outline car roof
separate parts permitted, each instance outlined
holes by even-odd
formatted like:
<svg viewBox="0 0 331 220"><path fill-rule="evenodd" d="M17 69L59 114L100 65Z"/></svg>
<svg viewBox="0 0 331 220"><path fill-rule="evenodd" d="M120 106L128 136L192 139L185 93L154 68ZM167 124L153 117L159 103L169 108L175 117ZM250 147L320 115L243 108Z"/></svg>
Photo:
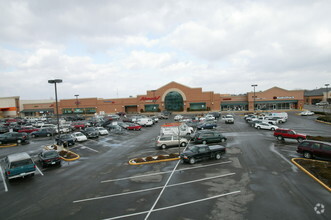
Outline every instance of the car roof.
<svg viewBox="0 0 331 220"><path fill-rule="evenodd" d="M25 152L23 152L19 153L11 154L7 156L8 160L12 162L13 161L17 161L27 159L31 159L30 155L29 154Z"/></svg>
<svg viewBox="0 0 331 220"><path fill-rule="evenodd" d="M331 143L329 142L320 141L316 140L304 140L300 143L305 142L307 142L320 143L328 145L331 145Z"/></svg>

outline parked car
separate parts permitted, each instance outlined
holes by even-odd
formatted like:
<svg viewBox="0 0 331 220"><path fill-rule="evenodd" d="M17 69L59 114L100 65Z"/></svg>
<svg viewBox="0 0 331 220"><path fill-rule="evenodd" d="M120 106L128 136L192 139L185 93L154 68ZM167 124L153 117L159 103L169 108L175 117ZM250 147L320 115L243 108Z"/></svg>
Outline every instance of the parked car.
<svg viewBox="0 0 331 220"><path fill-rule="evenodd" d="M213 115L215 119L219 119L221 115L220 112L211 112L207 114L212 115Z"/></svg>
<svg viewBox="0 0 331 220"><path fill-rule="evenodd" d="M75 132L73 133L72 134L72 135L75 139L76 142L80 142L88 140L87 139L87 138L83 133L79 132Z"/></svg>
<svg viewBox="0 0 331 220"><path fill-rule="evenodd" d="M181 115L175 115L174 118L175 121L179 121L184 117Z"/></svg>
<svg viewBox="0 0 331 220"><path fill-rule="evenodd" d="M298 113L302 116L310 116L314 115L314 112L308 111L304 111L300 113Z"/></svg>
<svg viewBox="0 0 331 220"><path fill-rule="evenodd" d="M17 131L19 132L32 133L33 131L37 131L40 129L33 127L20 127L22 128Z"/></svg>
<svg viewBox="0 0 331 220"><path fill-rule="evenodd" d="M0 134L3 133L9 132L9 128L6 126L0 126Z"/></svg>
<svg viewBox="0 0 331 220"><path fill-rule="evenodd" d="M86 123L81 121L76 121L78 122L74 122L71 124L72 130L80 130L85 128L86 126L87 128L87 124Z"/></svg>
<svg viewBox="0 0 331 220"><path fill-rule="evenodd" d="M95 128L91 127L89 127L85 128L85 129L81 131L87 138L97 138L99 137L99 133Z"/></svg>
<svg viewBox="0 0 331 220"><path fill-rule="evenodd" d="M306 136L305 134L301 134L297 133L293 130L289 129L279 128L274 131L274 136L279 140L284 140L286 138L292 139L296 139L298 142L302 142L305 138L306 140Z"/></svg>
<svg viewBox="0 0 331 220"><path fill-rule="evenodd" d="M49 137L54 135L55 134L55 130L52 128L44 128L40 129L37 131L33 131L31 134L30 133L31 137L35 138L36 137Z"/></svg>
<svg viewBox="0 0 331 220"><path fill-rule="evenodd" d="M128 126L125 128L128 130L141 130L142 126L137 124L131 123L127 123Z"/></svg>
<svg viewBox="0 0 331 220"><path fill-rule="evenodd" d="M228 124L234 124L234 119L233 115L226 115L224 118L225 123Z"/></svg>
<svg viewBox="0 0 331 220"><path fill-rule="evenodd" d="M298 144L297 151L297 152L301 154L306 158L308 159L316 157L321 158L326 158L331 159L331 143L329 142L325 142L309 140L306 140Z"/></svg>
<svg viewBox="0 0 331 220"><path fill-rule="evenodd" d="M197 129L199 130L208 129L215 129L217 126L217 124L212 122L207 122L209 123L201 123L197 125Z"/></svg>
<svg viewBox="0 0 331 220"><path fill-rule="evenodd" d="M20 152L22 153L17 153L8 155L5 159L5 173L6 177L10 180L11 179L28 176L34 176L36 168L36 166L34 162L28 153L24 152Z"/></svg>
<svg viewBox="0 0 331 220"><path fill-rule="evenodd" d="M29 137L27 133L21 132L23 133L15 132L6 132L8 133L0 134L0 144L15 143L21 144L22 143L29 143Z"/></svg>
<svg viewBox="0 0 331 220"><path fill-rule="evenodd" d="M185 147L189 141L185 138L180 137L179 139L177 135L173 135L171 136L159 136L157 137L155 146L158 148L165 149L169 147L179 147L177 146Z"/></svg>
<svg viewBox="0 0 331 220"><path fill-rule="evenodd" d="M138 124L142 126L148 127L146 126L152 126L154 124L152 119L150 118L138 118L136 122Z"/></svg>
<svg viewBox="0 0 331 220"><path fill-rule="evenodd" d="M41 165L43 168L47 166L57 165L60 166L61 164L61 159L59 153L55 150L43 150L42 152L38 154L39 162L40 160Z"/></svg>
<svg viewBox="0 0 331 220"><path fill-rule="evenodd" d="M116 124L120 126L125 129L127 129L128 125L128 123L126 122L115 122L112 124Z"/></svg>
<svg viewBox="0 0 331 220"><path fill-rule="evenodd" d="M191 137L193 141L195 144L199 144L216 143L223 142L227 141L227 138L220 133L215 131L200 131L198 132L197 132L193 135Z"/></svg>
<svg viewBox="0 0 331 220"><path fill-rule="evenodd" d="M58 145L69 146L74 145L76 140L75 137L74 137L70 134L62 134L58 136L55 139L55 140L57 144Z"/></svg>
<svg viewBox="0 0 331 220"><path fill-rule="evenodd" d="M104 129L106 128L101 127L97 127L95 128L99 133L99 135L108 135L109 134L108 130Z"/></svg>
<svg viewBox="0 0 331 220"><path fill-rule="evenodd" d="M255 128L260 129L272 130L273 131L277 129L278 127L274 125L267 123L257 123L256 125L255 123Z"/></svg>
<svg viewBox="0 0 331 220"><path fill-rule="evenodd" d="M180 157L183 162L187 162L191 164L193 164L197 162L198 161L208 159L217 159L217 160L221 159L221 156L226 153L226 149L224 146L218 145L214 145L210 146L206 145L192 145L194 146L189 146L188 149L181 154Z"/></svg>
<svg viewBox="0 0 331 220"><path fill-rule="evenodd" d="M322 106L329 105L329 103L325 101L321 101L321 102L316 103L316 106Z"/></svg>

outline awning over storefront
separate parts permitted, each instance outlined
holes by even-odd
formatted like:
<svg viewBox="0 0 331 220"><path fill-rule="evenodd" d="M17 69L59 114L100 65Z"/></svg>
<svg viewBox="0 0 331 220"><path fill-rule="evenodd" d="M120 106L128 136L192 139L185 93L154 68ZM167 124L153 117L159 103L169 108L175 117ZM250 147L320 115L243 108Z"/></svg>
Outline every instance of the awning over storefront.
<svg viewBox="0 0 331 220"><path fill-rule="evenodd" d="M54 112L54 110L52 109L25 109L20 112L22 113L27 113L42 112Z"/></svg>

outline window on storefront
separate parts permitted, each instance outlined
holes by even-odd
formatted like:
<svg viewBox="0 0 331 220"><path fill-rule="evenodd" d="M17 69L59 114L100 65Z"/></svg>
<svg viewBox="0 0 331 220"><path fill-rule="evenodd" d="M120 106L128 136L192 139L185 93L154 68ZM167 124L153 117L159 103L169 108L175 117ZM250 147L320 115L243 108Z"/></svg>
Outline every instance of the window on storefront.
<svg viewBox="0 0 331 220"><path fill-rule="evenodd" d="M274 110L291 109L295 109L297 105L297 102L292 102L293 101L289 102L277 102L259 103L255 104L255 109L258 110Z"/></svg>
<svg viewBox="0 0 331 220"><path fill-rule="evenodd" d="M248 109L248 103L222 103L221 106L221 111L247 111Z"/></svg>
<svg viewBox="0 0 331 220"><path fill-rule="evenodd" d="M190 103L190 111L203 111L207 109L206 103L204 102L200 102L198 103Z"/></svg>
<svg viewBox="0 0 331 220"><path fill-rule="evenodd" d="M145 112L155 112L159 111L159 105L157 104L146 104L145 107Z"/></svg>
<svg viewBox="0 0 331 220"><path fill-rule="evenodd" d="M73 113L78 114L84 114L85 112L84 113L84 108L75 108Z"/></svg>
<svg viewBox="0 0 331 220"><path fill-rule="evenodd" d="M165 98L165 109L169 111L183 111L184 109L184 105L183 98L181 94L175 91L172 91L167 94Z"/></svg>
<svg viewBox="0 0 331 220"><path fill-rule="evenodd" d="M92 114L96 113L96 108L85 108L84 110L86 114Z"/></svg>
<svg viewBox="0 0 331 220"><path fill-rule="evenodd" d="M62 113L65 114L72 114L73 112L74 111L70 108L64 108L66 109L62 109Z"/></svg>

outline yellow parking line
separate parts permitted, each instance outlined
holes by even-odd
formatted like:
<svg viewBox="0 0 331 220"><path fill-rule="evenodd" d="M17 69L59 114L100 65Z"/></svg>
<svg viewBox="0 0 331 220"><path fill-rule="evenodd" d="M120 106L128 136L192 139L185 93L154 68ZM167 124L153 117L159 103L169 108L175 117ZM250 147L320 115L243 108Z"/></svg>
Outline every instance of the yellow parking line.
<svg viewBox="0 0 331 220"><path fill-rule="evenodd" d="M307 174L311 177L316 181L322 185L324 187L330 192L331 192L331 188L325 184L317 178L304 168L295 161L296 159L305 160L310 160L312 159L296 158L292 158L292 160L291 161L298 167ZM321 162L320 160L319 162Z"/></svg>
<svg viewBox="0 0 331 220"><path fill-rule="evenodd" d="M17 144L12 144L10 145L0 145L0 148L5 148L10 147L17 146Z"/></svg>

